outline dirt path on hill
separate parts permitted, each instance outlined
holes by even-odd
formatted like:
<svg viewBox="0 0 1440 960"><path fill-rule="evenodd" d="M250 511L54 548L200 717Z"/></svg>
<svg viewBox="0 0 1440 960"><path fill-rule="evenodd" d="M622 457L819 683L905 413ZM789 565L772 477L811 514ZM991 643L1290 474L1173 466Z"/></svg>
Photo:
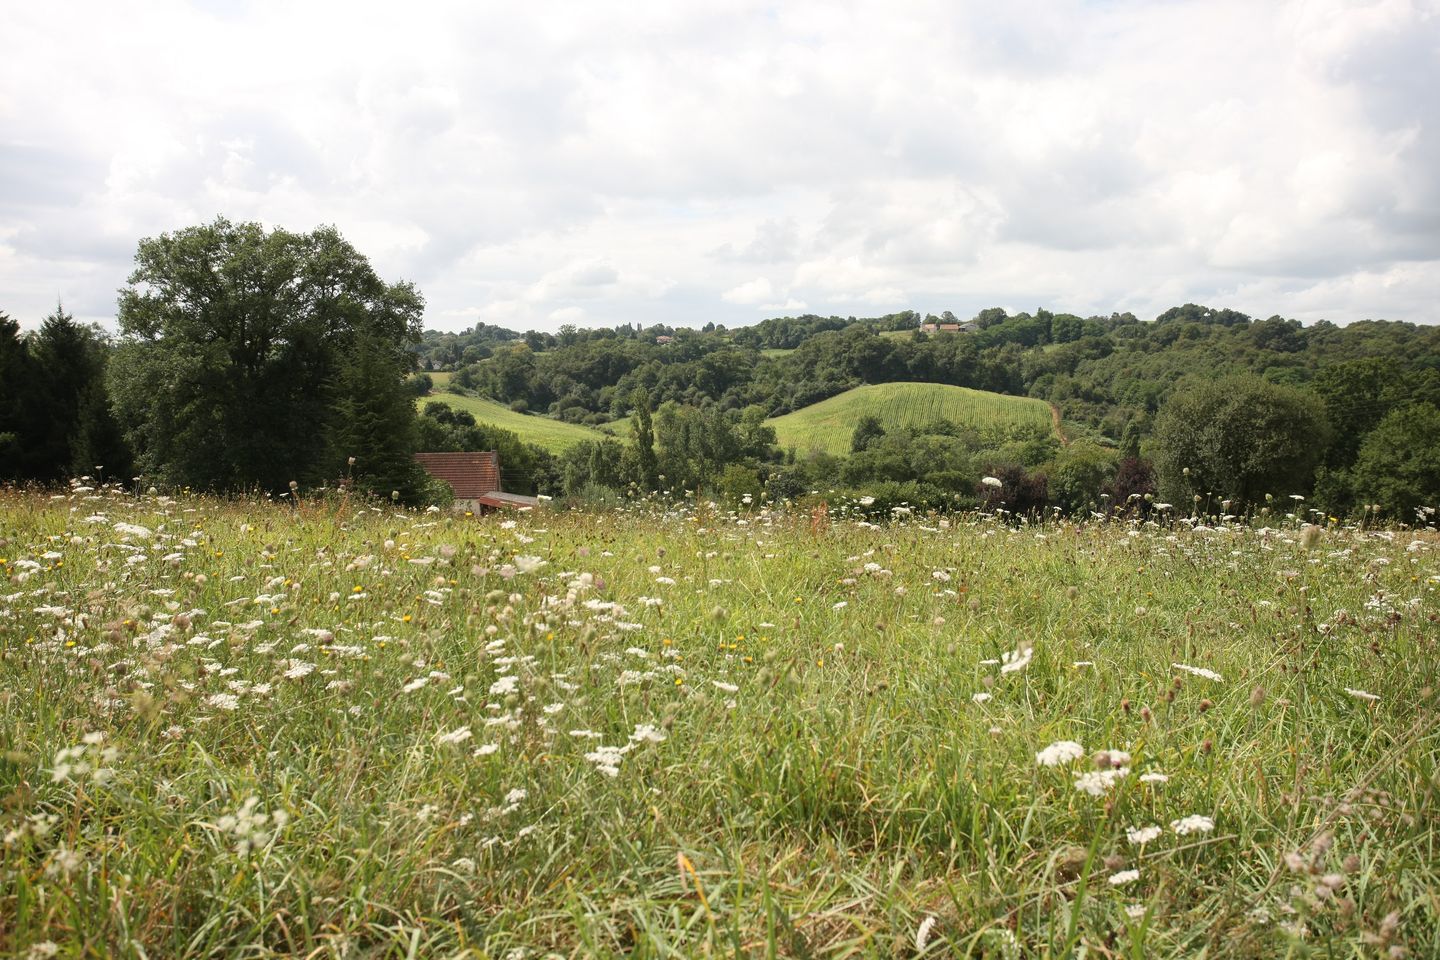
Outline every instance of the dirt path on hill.
<svg viewBox="0 0 1440 960"><path fill-rule="evenodd" d="M1063 447L1068 447L1070 442L1063 432L1061 425L1061 416L1058 408L1053 402L1048 404L1050 411L1052 420L1053 428Z"/></svg>

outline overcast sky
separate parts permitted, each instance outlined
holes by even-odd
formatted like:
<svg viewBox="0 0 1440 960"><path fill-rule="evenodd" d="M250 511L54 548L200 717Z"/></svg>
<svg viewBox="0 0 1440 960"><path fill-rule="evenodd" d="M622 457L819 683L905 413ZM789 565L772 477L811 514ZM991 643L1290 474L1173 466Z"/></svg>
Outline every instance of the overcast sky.
<svg viewBox="0 0 1440 960"><path fill-rule="evenodd" d="M739 325L782 314L878 315L903 309L971 315L984 306L1093 313L1129 310L1146 319L1186 300L1302 319L1440 321L1440 0L1342 2L791 2L375 3L114 1L102 3L5 3L0 80L0 310L34 327L59 299L80 318L110 323L139 239L223 216L301 230L334 223L387 280L412 279L427 298L427 327L459 330L481 320L522 329L632 322Z"/></svg>

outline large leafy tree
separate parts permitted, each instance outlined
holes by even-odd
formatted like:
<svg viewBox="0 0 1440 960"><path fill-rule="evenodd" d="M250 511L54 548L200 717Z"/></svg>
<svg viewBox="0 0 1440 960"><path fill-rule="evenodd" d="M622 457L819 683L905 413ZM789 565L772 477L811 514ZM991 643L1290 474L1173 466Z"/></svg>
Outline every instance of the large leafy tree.
<svg viewBox="0 0 1440 960"><path fill-rule="evenodd" d="M1435 508L1440 508L1440 409L1429 403L1418 403L1405 406L1388 414L1364 440L1352 473L1352 484L1357 496L1365 502L1380 505L1390 518L1404 522L1434 523Z"/></svg>
<svg viewBox="0 0 1440 960"><path fill-rule="evenodd" d="M1156 417L1151 450L1163 498L1186 503L1192 495L1211 496L1253 504L1269 494L1308 493L1331 433L1322 402L1313 395L1244 374L1212 380L1194 378L1178 386Z"/></svg>
<svg viewBox="0 0 1440 960"><path fill-rule="evenodd" d="M304 234L222 219L141 241L129 285L121 291L119 320L124 340L110 367L115 411L145 473L172 484L226 490L255 487L282 491L292 479L308 485L338 478L348 456L366 455L356 468L357 479L378 488L396 482L395 463L410 456L413 430L400 425L406 416L387 394L403 391L402 381L414 358L399 347L419 341L423 299L410 283L385 284L365 259L330 226ZM373 467L373 485L364 479Z"/></svg>

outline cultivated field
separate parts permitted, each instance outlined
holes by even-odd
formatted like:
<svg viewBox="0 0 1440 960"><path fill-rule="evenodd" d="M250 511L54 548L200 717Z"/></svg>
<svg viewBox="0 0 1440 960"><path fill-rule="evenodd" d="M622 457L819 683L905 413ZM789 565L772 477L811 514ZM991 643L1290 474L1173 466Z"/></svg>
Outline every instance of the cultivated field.
<svg viewBox="0 0 1440 960"><path fill-rule="evenodd" d="M472 414L477 422L487 423L516 433L525 441L557 453L577 443L607 439L607 435L589 427L540 416L515 412L504 405L487 399L459 395L442 391L437 391L418 400L416 408L422 410L427 403L437 401Z"/></svg>
<svg viewBox="0 0 1440 960"><path fill-rule="evenodd" d="M1014 426L1037 426L1049 430L1052 418L1044 401L933 383L886 383L859 387L767 422L775 427L780 448L794 447L803 452L817 448L836 455L848 453L855 425L866 415L877 416L888 429L895 427L917 427L941 418L999 434Z"/></svg>
<svg viewBox="0 0 1440 960"><path fill-rule="evenodd" d="M1340 528L1302 533L1293 517L1268 527L1104 524L1009 528L984 517L856 519L637 506L623 513L461 518L322 501L285 508L79 489L57 498L0 492L0 830L0 948L14 956L609 957L1440 957L1440 736L1435 729L1440 560L1434 535Z"/></svg>

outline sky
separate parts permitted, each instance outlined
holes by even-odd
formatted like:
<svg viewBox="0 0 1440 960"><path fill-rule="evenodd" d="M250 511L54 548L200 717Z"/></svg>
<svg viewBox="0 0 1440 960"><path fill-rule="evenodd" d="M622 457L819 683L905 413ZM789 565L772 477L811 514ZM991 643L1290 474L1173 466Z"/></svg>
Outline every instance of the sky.
<svg viewBox="0 0 1440 960"><path fill-rule="evenodd" d="M33 328L60 302L79 319L111 325L140 239L225 217L302 231L333 223L387 281L412 280L427 299L426 327L459 331L481 321L522 330L634 323L745 325L778 315L876 316L905 309L970 316L987 306L1151 317L1185 301L1301 320L1440 322L1440 0L1128 2L1124 0L672 2L275 2L234 0L32 3L2 0L6 45L0 61L0 310Z"/></svg>

